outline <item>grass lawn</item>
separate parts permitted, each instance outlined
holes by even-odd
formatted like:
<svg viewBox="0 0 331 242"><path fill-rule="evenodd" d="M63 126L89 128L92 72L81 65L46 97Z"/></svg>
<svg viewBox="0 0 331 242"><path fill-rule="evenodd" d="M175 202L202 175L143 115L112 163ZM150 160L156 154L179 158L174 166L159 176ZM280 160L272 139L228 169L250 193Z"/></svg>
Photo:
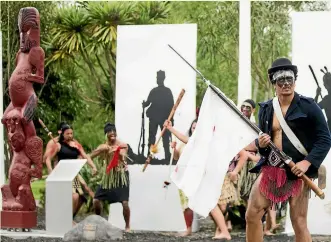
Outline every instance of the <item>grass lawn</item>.
<svg viewBox="0 0 331 242"><path fill-rule="evenodd" d="M40 200L40 195L41 197L40 190L40 189L45 187L45 181L43 178L42 180L38 180L31 183L32 190L34 197L36 200Z"/></svg>

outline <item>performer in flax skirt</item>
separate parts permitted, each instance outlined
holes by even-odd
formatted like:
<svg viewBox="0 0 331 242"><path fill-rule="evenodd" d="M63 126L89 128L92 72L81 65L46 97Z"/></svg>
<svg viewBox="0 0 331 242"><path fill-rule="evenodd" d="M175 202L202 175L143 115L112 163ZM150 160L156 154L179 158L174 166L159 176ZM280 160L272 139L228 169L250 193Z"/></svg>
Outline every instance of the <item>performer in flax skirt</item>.
<svg viewBox="0 0 331 242"><path fill-rule="evenodd" d="M93 162L89 156L85 152L83 148L77 141L73 139L73 129L67 124L62 125L61 132L58 141L54 145L53 144L45 157L44 156L49 175L52 171L51 161L56 155L60 163L62 159L63 160L70 159L77 159L80 157L87 159L87 163L89 164L92 169L92 174L95 175L97 170ZM89 189L84 181L78 174L73 182L73 219L83 204L83 203L87 202L86 193L93 197L94 196L93 192ZM82 184L85 189L85 193L82 188ZM74 220L72 224L75 224Z"/></svg>
<svg viewBox="0 0 331 242"><path fill-rule="evenodd" d="M126 159L127 159L128 145L118 140L115 125L107 122L104 128L104 133L107 135L107 139L106 143L99 145L99 147L91 153L91 158L100 157L104 165L103 175L101 183L98 187L93 202L96 215L101 215L102 207L101 201L106 201L110 204L119 202L122 203L123 209L123 214L125 222L125 228L126 232L130 232L130 210L128 202L129 200L129 174Z"/></svg>
<svg viewBox="0 0 331 242"><path fill-rule="evenodd" d="M251 242L263 242L263 236L261 219L267 208L278 203L289 201L291 222L295 233L295 240L298 242L311 242L312 240L307 225L307 217L310 189L300 178L304 174L311 178L316 178L318 174L318 169L328 153L331 146L331 141L330 132L323 114L321 110L312 98L305 97L294 92L298 71L296 66L292 65L291 61L285 58L279 58L273 62L272 66L268 71L269 79L277 95L274 99L268 101L260 104L259 119L259 125L262 133L256 141L259 153L267 159L262 159L250 172L260 172L259 176L252 188L246 214L246 241ZM279 150L282 150L295 163L294 167L290 168L286 166L277 153L269 146L271 139Z"/></svg>
<svg viewBox="0 0 331 242"><path fill-rule="evenodd" d="M232 226L231 221L228 217L227 208L228 206L232 207L233 206L240 205L240 196L239 191L240 187L238 184L239 174L243 166L244 166L248 159L248 154L245 150L241 150L232 160L230 163L226 176L225 176L222 188L221 196L220 196L218 204L225 215L225 216L227 223L227 227L230 233L231 229L232 231Z"/></svg>
<svg viewBox="0 0 331 242"><path fill-rule="evenodd" d="M192 210L188 207L188 199L182 191L183 190L179 190L181 204L183 211L187 230L179 235L183 237L188 236L192 234L192 227L194 214ZM176 147L176 142L172 142L171 144L171 148L175 148L174 153L174 160L179 160L179 158L185 146L185 143L181 143L178 148L177 150ZM188 133L190 138L196 127L197 120L194 120L191 125ZM174 128L170 127L168 129L170 128L170 130L174 130Z"/></svg>
<svg viewBox="0 0 331 242"><path fill-rule="evenodd" d="M241 171L240 177L238 183L240 187L240 197L246 205L249 198L249 195L252 187L254 183L257 178L257 174L251 173L250 174L249 170L254 167L259 160L260 156L257 152L257 148L254 141L252 143L245 148L245 149L248 153L248 159ZM256 104L253 99L247 99L242 103L241 108L241 112L249 119L251 119L252 115L254 115Z"/></svg>

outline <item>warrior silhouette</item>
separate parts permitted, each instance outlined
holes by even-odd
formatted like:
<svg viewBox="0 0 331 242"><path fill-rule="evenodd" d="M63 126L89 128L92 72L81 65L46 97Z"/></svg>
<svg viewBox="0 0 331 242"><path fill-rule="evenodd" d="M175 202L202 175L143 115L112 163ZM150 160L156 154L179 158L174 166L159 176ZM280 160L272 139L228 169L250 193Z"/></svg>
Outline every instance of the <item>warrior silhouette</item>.
<svg viewBox="0 0 331 242"><path fill-rule="evenodd" d="M321 93L321 89L319 86L316 91L315 102L317 102L321 109L324 109L327 119L329 130L331 130L331 96L329 95L331 91L331 74L328 70L326 66L325 68L324 66L325 70L321 69L324 75L323 78L323 82L324 86L328 92L328 94L324 97L322 99L319 103L318 101L318 97Z"/></svg>
<svg viewBox="0 0 331 242"><path fill-rule="evenodd" d="M149 150L151 145L155 144L156 139L156 135L158 127L163 128L164 121L168 118L172 108L174 105L174 101L173 97L172 92L169 88L164 85L165 76L165 72L160 69L157 73L157 84L158 86L152 89L149 94L147 101L143 101L142 105L144 108L149 106L146 112L146 115L149 119L149 133L148 144ZM166 160L170 159L170 149L169 147L171 136L170 132L167 129L162 138L163 145L164 149L165 157Z"/></svg>

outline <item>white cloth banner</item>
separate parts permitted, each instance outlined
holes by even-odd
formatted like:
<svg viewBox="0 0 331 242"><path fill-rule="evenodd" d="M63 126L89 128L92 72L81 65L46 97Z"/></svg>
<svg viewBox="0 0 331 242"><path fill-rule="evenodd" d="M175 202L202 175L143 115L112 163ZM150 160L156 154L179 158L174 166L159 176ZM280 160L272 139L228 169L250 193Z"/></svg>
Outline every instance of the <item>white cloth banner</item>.
<svg viewBox="0 0 331 242"><path fill-rule="evenodd" d="M256 138L259 135L233 110L209 87L205 94L202 104L197 125L195 130L184 150L171 177L173 181L185 194L189 199L189 207L201 216L207 217L211 210L216 206L221 193L223 181L228 169L229 163L237 153Z"/></svg>

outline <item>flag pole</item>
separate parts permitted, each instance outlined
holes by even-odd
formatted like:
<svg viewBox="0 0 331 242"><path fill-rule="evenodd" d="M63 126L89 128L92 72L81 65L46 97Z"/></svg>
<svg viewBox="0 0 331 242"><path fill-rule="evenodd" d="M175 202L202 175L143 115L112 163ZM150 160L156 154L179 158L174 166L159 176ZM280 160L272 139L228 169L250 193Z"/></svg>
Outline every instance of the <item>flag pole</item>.
<svg viewBox="0 0 331 242"><path fill-rule="evenodd" d="M182 56L170 45L168 45L176 54L192 68L201 78L224 102L238 115L258 134L260 134L262 131L253 123L244 115L238 109L235 104L230 101L229 100L226 96L219 91L218 88L211 84L211 82L205 78L203 74L198 70L195 68Z"/></svg>
<svg viewBox="0 0 331 242"><path fill-rule="evenodd" d="M260 135L261 134L263 133L256 124L253 123L244 115L240 111L235 105L235 104L228 99L218 88L211 84L211 82L204 77L203 74L194 67L182 56L171 46L168 44L169 47L184 61L199 75L202 79L215 93L219 97L238 115L245 121L247 125ZM268 146L283 160L285 164L286 164L291 168L295 166L295 164L283 151L279 150L273 142L270 142ZM324 199L325 195L323 191L309 178L304 174L304 175L300 177L315 193L318 196L322 199Z"/></svg>

